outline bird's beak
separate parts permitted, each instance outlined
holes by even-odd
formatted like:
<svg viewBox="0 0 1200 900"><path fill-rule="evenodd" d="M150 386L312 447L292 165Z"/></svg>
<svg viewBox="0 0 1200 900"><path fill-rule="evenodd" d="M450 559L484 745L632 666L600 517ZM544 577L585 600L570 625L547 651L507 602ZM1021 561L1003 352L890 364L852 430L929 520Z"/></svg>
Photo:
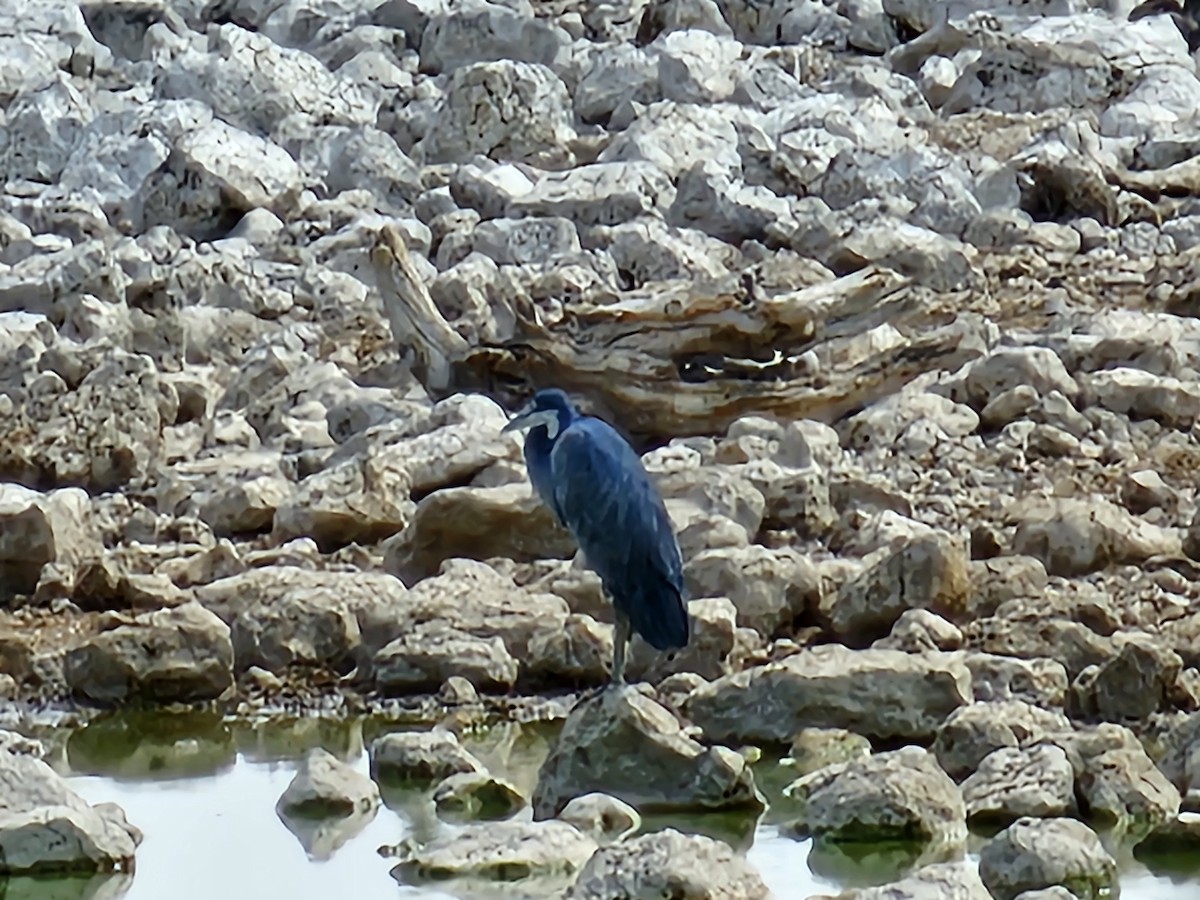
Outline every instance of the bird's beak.
<svg viewBox="0 0 1200 900"><path fill-rule="evenodd" d="M552 410L535 411L530 405L521 410L501 429L501 433L506 433L525 430L545 424L548 428L556 428L558 420L557 414Z"/></svg>
<svg viewBox="0 0 1200 900"><path fill-rule="evenodd" d="M521 430L532 426L525 423L533 411L533 404L531 402L521 407L501 430L501 433L508 433Z"/></svg>

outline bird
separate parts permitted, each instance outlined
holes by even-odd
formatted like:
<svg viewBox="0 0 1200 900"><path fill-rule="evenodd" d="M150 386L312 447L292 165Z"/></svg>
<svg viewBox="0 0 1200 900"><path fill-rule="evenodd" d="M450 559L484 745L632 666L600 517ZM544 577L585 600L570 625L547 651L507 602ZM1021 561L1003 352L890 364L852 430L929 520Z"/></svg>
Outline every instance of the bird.
<svg viewBox="0 0 1200 900"><path fill-rule="evenodd" d="M530 479L537 495L575 539L589 567L598 574L614 608L614 646L610 686L625 684L626 648L634 633L659 652L681 650L689 641L690 625L685 598L682 557L676 533L661 495L637 453L617 430L600 418L582 414L564 390L543 387L500 431L505 432L526 431L524 455Z"/></svg>

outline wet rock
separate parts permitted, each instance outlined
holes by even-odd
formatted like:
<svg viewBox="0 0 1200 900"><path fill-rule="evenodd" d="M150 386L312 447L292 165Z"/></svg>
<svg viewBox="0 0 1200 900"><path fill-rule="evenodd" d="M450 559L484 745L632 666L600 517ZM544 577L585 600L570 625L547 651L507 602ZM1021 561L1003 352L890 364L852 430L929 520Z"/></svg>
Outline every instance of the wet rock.
<svg viewBox="0 0 1200 900"><path fill-rule="evenodd" d="M642 820L636 809L620 800L607 794L595 792L572 798L560 812L558 818L573 825L585 834L589 834L601 845L621 840L633 834L640 829Z"/></svg>
<svg viewBox="0 0 1200 900"><path fill-rule="evenodd" d="M1139 745L1108 750L1086 757L1076 783L1080 799L1089 819L1101 827L1116 827L1135 835L1145 834L1175 818L1179 812L1180 794L1159 770Z"/></svg>
<svg viewBox="0 0 1200 900"><path fill-rule="evenodd" d="M391 874L402 882L444 881L449 878L473 878L502 881L538 876L568 875L580 870L597 849L596 842L567 823L552 820L541 822L494 822L468 825L452 833L439 836L424 845L410 838L388 851L400 861Z"/></svg>
<svg viewBox="0 0 1200 900"><path fill-rule="evenodd" d="M984 845L980 853L979 872L984 883L997 900L1011 900L1026 891L1061 885L1080 898L1100 898L1114 890L1117 876L1115 863L1092 830L1078 821L1064 818L1046 819L1021 818Z"/></svg>
<svg viewBox="0 0 1200 900"><path fill-rule="evenodd" d="M117 702L138 700L161 703L215 700L233 685L233 649L229 627L215 615L197 603L187 603L178 607L131 617L114 616L109 627L66 652L63 671L68 687L81 697L104 702Z"/></svg>
<svg viewBox="0 0 1200 900"><path fill-rule="evenodd" d="M526 805L527 801L511 783L482 772L459 772L448 777L436 785L433 791L433 801L440 812L487 820L505 819L514 814Z"/></svg>
<svg viewBox="0 0 1200 900"><path fill-rule="evenodd" d="M0 874L7 876L132 871L135 853L142 839L141 832L128 823L121 808L111 803L91 805L79 796L27 745L9 731L0 734L0 782Z"/></svg>
<svg viewBox="0 0 1200 900"><path fill-rule="evenodd" d="M815 897L811 900L923 900L927 898L941 900L991 900L991 896L983 884L974 868L956 862L952 863L939 863L922 867L907 877L883 886L852 889L838 894L836 898L828 897Z"/></svg>
<svg viewBox="0 0 1200 900"><path fill-rule="evenodd" d="M41 494L15 484L0 485L0 588L8 593L31 594L36 587L43 568L48 563L57 563L70 567L100 555L102 548L99 535L93 523L91 505L85 492L75 488Z"/></svg>
<svg viewBox="0 0 1200 900"><path fill-rule="evenodd" d="M734 897L754 900L769 897L769 891L759 875L744 858L734 853L726 843L700 835L685 835L673 829L666 829L602 848L586 863L575 882L564 895L564 900L600 900L620 896L668 896L688 900L715 900Z"/></svg>
<svg viewBox="0 0 1200 900"><path fill-rule="evenodd" d="M1000 702L974 703L954 711L939 729L933 748L940 764L953 778L962 779L976 771L987 757L1002 748L1015 749L1031 747L1049 734L1070 729L1070 721L1060 712L1043 709L1020 699Z"/></svg>
<svg viewBox="0 0 1200 900"><path fill-rule="evenodd" d="M802 775L810 774L828 766L847 763L871 755L871 744L866 738L844 729L830 728L804 728L792 740L789 755L783 761Z"/></svg>
<svg viewBox="0 0 1200 900"><path fill-rule="evenodd" d="M1065 752L1056 745L1040 745L1023 749L1003 748L995 750L982 760L978 769L961 784L968 819L977 822L1009 822L1025 816L1040 818L1060 816L1070 813L1074 802L1074 772Z"/></svg>
<svg viewBox="0 0 1200 900"><path fill-rule="evenodd" d="M839 727L873 738L930 738L953 711L970 702L970 675L963 663L938 653L920 657L890 650L850 650L837 646L823 646L792 655L782 661L724 677L697 689L687 699L686 712L710 739L753 743L787 741L803 727Z"/></svg>
<svg viewBox="0 0 1200 900"><path fill-rule="evenodd" d="M457 737L451 732L439 729L429 732L393 732L379 738L370 745L370 766L373 777L408 782L438 782L455 774L487 774L483 764L459 744Z"/></svg>
<svg viewBox="0 0 1200 900"><path fill-rule="evenodd" d="M344 817L377 809L380 803L379 789L371 779L361 774L321 748L315 748L304 757L294 777L277 803L276 808L280 815L302 818Z"/></svg>
<svg viewBox="0 0 1200 900"><path fill-rule="evenodd" d="M534 817L541 820L558 814L570 799L594 792L607 793L642 811L672 811L761 810L763 806L750 769L743 757L719 745L706 749L685 734L679 719L636 687L609 689L578 704L571 712L540 771L533 799Z"/></svg>
<svg viewBox="0 0 1200 900"><path fill-rule="evenodd" d="M887 841L907 841L953 845L966 840L966 815L959 787L939 768L934 757L921 748L909 747L823 768L790 784L784 792L800 806L800 816L789 827L795 834L810 835L820 842L869 844Z"/></svg>

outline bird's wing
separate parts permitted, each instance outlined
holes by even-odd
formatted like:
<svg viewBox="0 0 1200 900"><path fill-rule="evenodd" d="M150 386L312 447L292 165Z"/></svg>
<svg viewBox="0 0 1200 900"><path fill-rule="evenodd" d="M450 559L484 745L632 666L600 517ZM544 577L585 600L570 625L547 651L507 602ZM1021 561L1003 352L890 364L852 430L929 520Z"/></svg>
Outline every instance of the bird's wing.
<svg viewBox="0 0 1200 900"><path fill-rule="evenodd" d="M570 528L590 564L607 584L629 570L649 568L680 594L682 590L682 561L674 529L660 494L643 467L640 458L619 433L599 419L584 417L571 424L555 441L550 457L556 511Z"/></svg>

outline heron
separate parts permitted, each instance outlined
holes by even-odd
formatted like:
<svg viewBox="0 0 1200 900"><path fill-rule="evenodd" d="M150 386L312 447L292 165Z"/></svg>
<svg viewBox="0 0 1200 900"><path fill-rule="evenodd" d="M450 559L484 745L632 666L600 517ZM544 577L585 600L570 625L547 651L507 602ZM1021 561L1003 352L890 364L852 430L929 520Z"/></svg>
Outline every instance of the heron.
<svg viewBox="0 0 1200 900"><path fill-rule="evenodd" d="M562 389L544 388L502 428L502 432L526 431L524 454L530 479L537 495L575 539L589 567L598 574L614 608L614 646L610 685L623 685L627 646L634 632L659 652L678 650L688 645L690 627L684 596L681 553L674 528L661 495L645 469L638 454L617 430L601 419L582 414Z"/></svg>

